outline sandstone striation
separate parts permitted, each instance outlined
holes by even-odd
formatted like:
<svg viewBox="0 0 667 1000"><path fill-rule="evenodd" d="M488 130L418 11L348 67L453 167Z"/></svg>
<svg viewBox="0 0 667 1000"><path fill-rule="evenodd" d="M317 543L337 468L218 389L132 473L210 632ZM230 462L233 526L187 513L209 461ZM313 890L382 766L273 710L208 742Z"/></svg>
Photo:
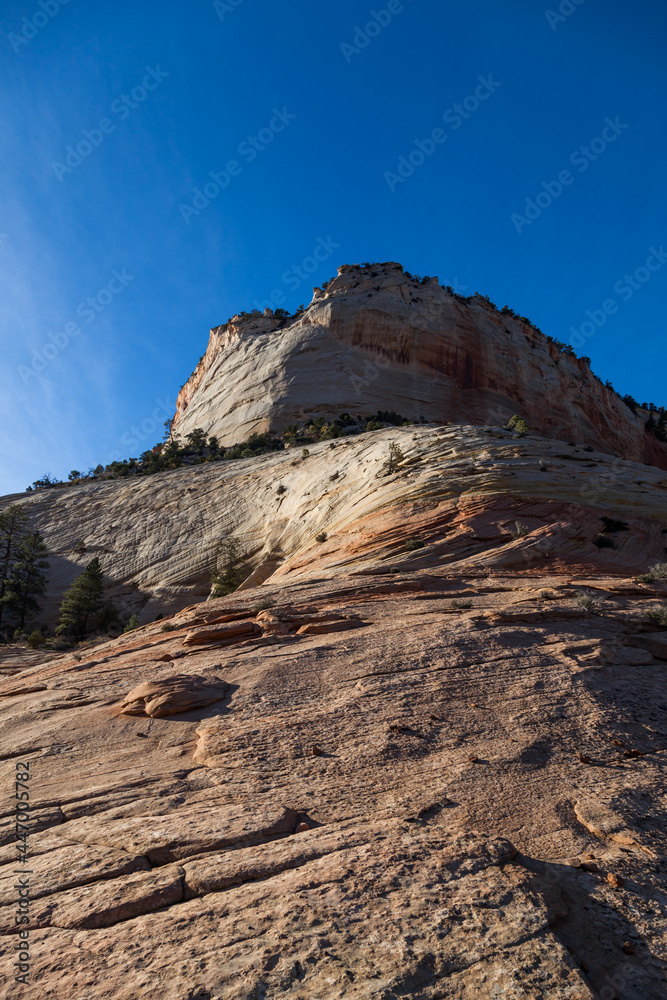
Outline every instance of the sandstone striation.
<svg viewBox="0 0 667 1000"><path fill-rule="evenodd" d="M208 678L195 674L181 674L145 682L139 685L126 695L121 705L120 712L127 715L141 715L156 718L177 714L222 700L228 689L227 684L218 678Z"/></svg>
<svg viewBox="0 0 667 1000"><path fill-rule="evenodd" d="M661 772L665 750L665 650L661 630L644 622L645 609L667 601L667 582L638 585L628 576L554 561L486 568L434 562L393 572L358 573L353 563L328 578L281 578L260 587L270 610L248 609L246 591L181 610L167 633L157 621L97 647L88 661L67 654L19 669L0 683L0 755L5 787L0 844L0 917L7 998L94 1000L113 994L119 1000L209 1000L379 998L495 1000L498 996L592 1000L613 991L627 1000L664 997L666 804ZM31 987L12 982L16 853L11 794L17 757L31 766ZM177 714L142 716L117 712L123 697L135 702L148 675L170 690L171 660L177 660L183 676L229 685L223 702L179 704ZM184 646L189 631L242 614L259 628L253 638ZM364 626L314 634L298 622L362 622ZM259 630L284 625L264 647ZM596 595L593 608L578 605L582 590Z"/></svg>
<svg viewBox="0 0 667 1000"><path fill-rule="evenodd" d="M497 313L482 299L464 303L432 282L416 285L395 264L342 271L296 323L277 329L275 316L254 317L216 331L209 351L179 399L178 434L196 425L229 441L319 413L380 408L466 422L399 427L244 459L3 498L0 507L20 500L50 549L51 578L46 617L53 622L64 589L94 555L100 558L109 597L142 624L126 633L61 653L0 647L0 926L4 993L8 1000L475 1000L658 1000L666 996L667 820L665 787L667 634L656 610L667 606L667 580L644 575L667 554L667 481L659 448L645 465L643 421L593 379L584 363L557 356L533 328ZM211 597L211 575L220 541L232 540L244 556L240 587L226 597ZM17 982L15 961L27 948L16 920L21 871L29 878L29 984ZM28 784L26 854L17 850L17 790ZM526 416L532 433L522 438L501 426L514 411ZM391 442L400 448L395 463L386 466Z"/></svg>
<svg viewBox="0 0 667 1000"><path fill-rule="evenodd" d="M208 598L218 543L231 534L247 554L246 604L236 622L252 635L255 626L243 623L256 600L255 591L271 581L382 571L390 567L431 568L445 565L482 573L497 568L557 565L573 573L579 565L626 575L643 572L650 563L664 559L667 475L659 469L534 436L519 439L501 427L447 426L399 427L316 444L305 459L297 448L233 462L206 464L136 479L109 481L3 498L1 504L20 501L47 542L51 569L45 620L54 625L63 592L94 555L100 558L109 595L127 616L136 612L143 623ZM596 548L595 539L606 532L604 517L624 520L629 530L607 535L614 548ZM392 476L382 474L390 441L396 441L406 457ZM528 528L526 536L512 537L517 519ZM409 552L405 545L416 541L424 546ZM324 543L315 541L321 531L328 533ZM82 539L86 552L74 551Z"/></svg>
<svg viewBox="0 0 667 1000"><path fill-rule="evenodd" d="M620 398L592 375L587 360L566 355L530 324L496 309L482 295L466 299L440 286L436 278L422 283L407 276L400 264L391 262L366 266L342 266L323 292L319 287L305 312L288 323L267 311L263 316L235 316L225 325L212 329L206 352L178 396L172 432L182 436L199 427L227 446L246 439L252 433L283 430L287 425L320 416L331 419L342 412L359 413L394 410L412 419L478 424L504 424L515 413L523 417L536 434L565 442L574 440L604 452L667 469L667 447L644 428L645 420L631 411Z"/></svg>

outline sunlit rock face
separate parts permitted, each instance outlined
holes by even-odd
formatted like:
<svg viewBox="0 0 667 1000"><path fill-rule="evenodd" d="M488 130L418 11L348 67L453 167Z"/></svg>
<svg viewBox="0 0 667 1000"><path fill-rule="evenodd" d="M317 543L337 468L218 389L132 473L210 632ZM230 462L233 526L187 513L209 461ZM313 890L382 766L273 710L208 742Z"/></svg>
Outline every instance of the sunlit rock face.
<svg viewBox="0 0 667 1000"><path fill-rule="evenodd" d="M328 419L344 412L370 414L378 410L394 410L409 418L484 425L504 423L515 413L525 418L534 434L589 445L605 452L667 468L667 448L644 430L644 421L592 375L587 362L564 354L528 323L497 310L481 295L467 300L440 286L435 278L422 283L406 275L400 264L392 263L342 267L324 290L316 288L310 305L297 319L284 321L269 312L261 316L234 316L227 324L212 329L207 351L179 395L173 431L182 437L198 426L227 446L245 439L253 432L280 431L287 425L321 415Z"/></svg>
<svg viewBox="0 0 667 1000"><path fill-rule="evenodd" d="M650 562L664 559L666 474L660 469L531 434L521 439L501 427L426 425L392 428L311 444L306 458L298 447L243 459L195 465L148 476L98 482L26 494L21 498L34 526L43 534L49 551L49 588L42 619L55 625L63 592L94 556L100 557L107 593L127 617L136 612L142 622L208 598L220 540L231 533L247 555L245 589L259 588L265 583L383 570L396 555L416 567L456 567L459 571L558 564L561 573L587 568L615 573L642 573ZM604 516L623 520L630 529L613 535L614 547L598 547L593 541L604 528ZM393 475L384 475L390 442L395 442L404 456ZM406 553L400 547L416 535L426 546ZM515 519L525 522L529 534L512 540ZM4 506L16 496L0 500Z"/></svg>

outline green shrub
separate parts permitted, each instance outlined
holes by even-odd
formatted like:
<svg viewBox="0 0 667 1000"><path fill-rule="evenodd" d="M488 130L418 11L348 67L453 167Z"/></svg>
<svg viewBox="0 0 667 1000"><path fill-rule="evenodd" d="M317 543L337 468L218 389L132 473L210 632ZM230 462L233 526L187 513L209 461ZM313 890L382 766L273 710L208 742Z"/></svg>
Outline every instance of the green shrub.
<svg viewBox="0 0 667 1000"><path fill-rule="evenodd" d="M60 622L56 629L56 635L67 635L78 641L83 640L92 624L97 624L97 619L104 608L103 593L103 577L99 559L95 557L87 566L84 572L72 582L64 594L60 609Z"/></svg>
<svg viewBox="0 0 667 1000"><path fill-rule="evenodd" d="M652 609L646 612L646 620L650 623L665 627L667 627L667 606L663 606L656 609Z"/></svg>
<svg viewBox="0 0 667 1000"><path fill-rule="evenodd" d="M177 624L168 622L162 625L160 631L165 632L171 632L179 627Z"/></svg>
<svg viewBox="0 0 667 1000"><path fill-rule="evenodd" d="M517 520L515 522L515 528L510 531L511 537L515 540L528 534L529 530L528 526Z"/></svg>
<svg viewBox="0 0 667 1000"><path fill-rule="evenodd" d="M384 461L382 466L385 471L385 475L390 475L395 471L398 465L405 457L404 453L395 441L389 441L389 450L387 458Z"/></svg>
<svg viewBox="0 0 667 1000"><path fill-rule="evenodd" d="M308 457L309 457L310 453L309 449L307 448L303 448L302 451L302 456L304 459Z"/></svg>
<svg viewBox="0 0 667 1000"><path fill-rule="evenodd" d="M212 596L217 598L234 592L247 574L245 565L246 556L241 550L240 543L231 535L221 541L216 552L216 571L211 575Z"/></svg>
<svg viewBox="0 0 667 1000"><path fill-rule="evenodd" d="M658 580L667 579L667 562L657 563L650 567L649 571L645 574L638 576L637 579L641 582L651 582Z"/></svg>
<svg viewBox="0 0 667 1000"><path fill-rule="evenodd" d="M286 487L282 484L281 484L277 487L276 491L278 495L283 495L286 491Z"/></svg>
<svg viewBox="0 0 667 1000"><path fill-rule="evenodd" d="M510 419L508 423L505 427L506 430L511 430L520 437L526 436L529 432L528 426L524 419L515 414Z"/></svg>
<svg viewBox="0 0 667 1000"><path fill-rule="evenodd" d="M325 531L319 533L315 536L315 540L319 543L324 543L327 539L328 535Z"/></svg>
<svg viewBox="0 0 667 1000"><path fill-rule="evenodd" d="M63 651L67 651L71 649L73 645L73 643L64 638L60 637L56 637L49 642L49 648L53 650L58 652Z"/></svg>
<svg viewBox="0 0 667 1000"><path fill-rule="evenodd" d="M590 591L582 591L577 594L574 600L575 605L581 609L589 611L594 609L597 605L597 599L595 594Z"/></svg>
<svg viewBox="0 0 667 1000"><path fill-rule="evenodd" d="M128 622L123 629L124 633L130 632L139 627L139 619L137 615L133 614L130 618Z"/></svg>
<svg viewBox="0 0 667 1000"><path fill-rule="evenodd" d="M451 608L458 610L467 610L473 608L473 603L471 599L456 599L451 602Z"/></svg>
<svg viewBox="0 0 667 1000"><path fill-rule="evenodd" d="M30 649L35 649L44 645L46 641L45 637L39 629L34 629L26 639L26 643Z"/></svg>
<svg viewBox="0 0 667 1000"><path fill-rule="evenodd" d="M425 542L419 539L414 538L406 541L404 548L407 551L413 551L425 547Z"/></svg>

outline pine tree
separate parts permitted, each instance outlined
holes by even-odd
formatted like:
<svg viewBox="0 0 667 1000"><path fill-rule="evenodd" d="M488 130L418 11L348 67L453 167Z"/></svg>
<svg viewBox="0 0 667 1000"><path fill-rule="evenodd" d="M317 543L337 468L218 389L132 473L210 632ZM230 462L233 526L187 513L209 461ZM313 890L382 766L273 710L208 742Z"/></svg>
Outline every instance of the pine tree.
<svg viewBox="0 0 667 1000"><path fill-rule="evenodd" d="M50 566L46 558L47 548L39 532L35 531L25 536L20 544L15 561L7 579L3 603L7 610L9 619L22 631L27 620L34 618L39 612L40 608L39 598L45 596L47 577L45 571Z"/></svg>
<svg viewBox="0 0 667 1000"><path fill-rule="evenodd" d="M220 542L216 551L216 570L211 578L213 598L226 595L235 591L241 583L247 573L244 568L245 555L242 551L238 540L231 535Z"/></svg>
<svg viewBox="0 0 667 1000"><path fill-rule="evenodd" d="M663 409L660 415L654 430L655 435L661 442L667 442L667 414Z"/></svg>
<svg viewBox="0 0 667 1000"><path fill-rule="evenodd" d="M103 577L98 556L88 564L85 570L70 586L64 594L60 609L60 622L56 630L56 634L67 634L77 641L84 640L90 619L101 611L103 606Z"/></svg>
<svg viewBox="0 0 667 1000"><path fill-rule="evenodd" d="M21 543L27 531L28 525L28 518L22 506L18 504L13 504L0 513L0 625L1 627L5 602L5 597L10 566L16 557Z"/></svg>
<svg viewBox="0 0 667 1000"><path fill-rule="evenodd" d="M383 463L383 468L385 471L385 475L390 475L395 471L398 465L405 457L403 452L395 441L389 441L389 451L388 456Z"/></svg>

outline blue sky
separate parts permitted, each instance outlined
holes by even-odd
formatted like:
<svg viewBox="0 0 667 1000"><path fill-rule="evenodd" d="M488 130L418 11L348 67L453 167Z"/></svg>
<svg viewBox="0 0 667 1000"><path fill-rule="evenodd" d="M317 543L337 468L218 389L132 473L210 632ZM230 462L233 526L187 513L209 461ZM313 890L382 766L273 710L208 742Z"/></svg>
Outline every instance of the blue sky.
<svg viewBox="0 0 667 1000"><path fill-rule="evenodd" d="M576 342L598 375L639 399L665 405L666 173L665 117L667 8L656 0L581 0L450 3L442 0L399 0L273 3L266 0L86 3L81 0L4 0L0 25L0 117L4 153L0 161L0 341L0 493L20 491L46 471L59 477L144 450L160 439L178 391L206 347L210 327L280 291L293 309L343 263L386 259L512 307L558 339ZM296 271L317 246L325 259L311 275Z"/></svg>

